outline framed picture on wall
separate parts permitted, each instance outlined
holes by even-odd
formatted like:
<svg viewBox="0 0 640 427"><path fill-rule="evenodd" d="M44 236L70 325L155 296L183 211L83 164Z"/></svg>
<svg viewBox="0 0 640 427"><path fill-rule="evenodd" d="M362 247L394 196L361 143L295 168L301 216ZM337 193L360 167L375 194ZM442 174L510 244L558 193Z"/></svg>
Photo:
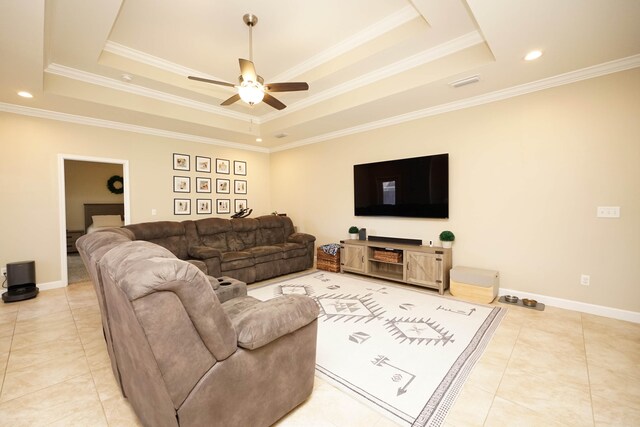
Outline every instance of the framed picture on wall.
<svg viewBox="0 0 640 427"><path fill-rule="evenodd" d="M216 199L216 213L219 214L229 214L230 212L230 199Z"/></svg>
<svg viewBox="0 0 640 427"><path fill-rule="evenodd" d="M237 194L247 194L247 181L245 180L234 180L234 193Z"/></svg>
<svg viewBox="0 0 640 427"><path fill-rule="evenodd" d="M189 171L190 169L190 156L185 154L175 153L173 153L173 170Z"/></svg>
<svg viewBox="0 0 640 427"><path fill-rule="evenodd" d="M208 157L196 156L196 172L201 172L210 173L211 171L211 158Z"/></svg>
<svg viewBox="0 0 640 427"><path fill-rule="evenodd" d="M199 193L210 193L212 192L211 187L211 178L196 177L196 192Z"/></svg>
<svg viewBox="0 0 640 427"><path fill-rule="evenodd" d="M221 174L230 174L230 160L222 159L216 159L216 173Z"/></svg>
<svg viewBox="0 0 640 427"><path fill-rule="evenodd" d="M246 176L247 174L247 166L245 161L234 161L234 173L235 175L239 175Z"/></svg>
<svg viewBox="0 0 640 427"><path fill-rule="evenodd" d="M228 179L223 179L219 178L217 179L216 180L216 193L222 194L226 194L230 193L230 180Z"/></svg>
<svg viewBox="0 0 640 427"><path fill-rule="evenodd" d="M185 176L174 176L173 179L173 191L179 193L189 193L190 191L190 178Z"/></svg>
<svg viewBox="0 0 640 427"><path fill-rule="evenodd" d="M197 208L196 210L197 214L211 214L212 212L212 200L210 199L197 199L196 202Z"/></svg>
<svg viewBox="0 0 640 427"><path fill-rule="evenodd" d="M191 200L189 199L181 199L178 198L174 199L174 215L190 215L191 213Z"/></svg>
<svg viewBox="0 0 640 427"><path fill-rule="evenodd" d="M235 207L234 213L237 213L248 207L247 200L248 199L235 199L235 204L234 209Z"/></svg>

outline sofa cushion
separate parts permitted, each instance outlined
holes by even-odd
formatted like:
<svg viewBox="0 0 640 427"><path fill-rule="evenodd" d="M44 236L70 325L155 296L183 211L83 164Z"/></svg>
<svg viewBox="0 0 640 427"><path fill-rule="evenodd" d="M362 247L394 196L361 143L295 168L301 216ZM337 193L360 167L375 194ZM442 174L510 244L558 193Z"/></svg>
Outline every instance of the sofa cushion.
<svg viewBox="0 0 640 427"><path fill-rule="evenodd" d="M258 246L246 250L253 255L256 264L278 260L283 259L283 252L281 247L275 246Z"/></svg>
<svg viewBox="0 0 640 427"><path fill-rule="evenodd" d="M248 218L239 218L230 220L232 231L226 234L228 248L233 251L241 251L256 246L256 234L258 227L258 222L256 219Z"/></svg>
<svg viewBox="0 0 640 427"><path fill-rule="evenodd" d="M257 244L260 245L273 245L279 243L284 243L286 240L283 224L281 217L274 215L267 215L256 218L259 224L259 230L257 236L258 237Z"/></svg>
<svg viewBox="0 0 640 427"><path fill-rule="evenodd" d="M124 227L133 232L136 240L143 240L157 244L167 249L177 257L183 260L188 258L188 243L185 234L185 229L183 224L179 222L169 221L160 221L156 222L152 222L128 225Z"/></svg>
<svg viewBox="0 0 640 427"><path fill-rule="evenodd" d="M307 249L305 245L300 243L282 243L274 245L280 248L283 252L283 258L288 259L307 255Z"/></svg>
<svg viewBox="0 0 640 427"><path fill-rule="evenodd" d="M229 220L220 218L208 218L206 219L194 221L200 241L203 245L217 249L223 252L229 250L226 233L231 231L231 224Z"/></svg>
<svg viewBox="0 0 640 427"><path fill-rule="evenodd" d="M255 264L253 256L250 252L240 251L235 252L226 252L222 254L221 270L225 271L234 270L247 267L251 267Z"/></svg>

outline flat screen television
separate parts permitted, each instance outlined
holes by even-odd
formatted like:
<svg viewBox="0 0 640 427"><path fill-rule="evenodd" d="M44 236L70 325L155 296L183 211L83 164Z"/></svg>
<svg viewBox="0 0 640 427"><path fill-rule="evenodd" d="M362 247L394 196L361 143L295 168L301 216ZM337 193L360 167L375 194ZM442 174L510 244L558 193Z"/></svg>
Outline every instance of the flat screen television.
<svg viewBox="0 0 640 427"><path fill-rule="evenodd" d="M449 212L448 206L449 194L448 154L434 155L364 164L354 165L354 190L355 216L383 216L433 218L448 218Z"/></svg>

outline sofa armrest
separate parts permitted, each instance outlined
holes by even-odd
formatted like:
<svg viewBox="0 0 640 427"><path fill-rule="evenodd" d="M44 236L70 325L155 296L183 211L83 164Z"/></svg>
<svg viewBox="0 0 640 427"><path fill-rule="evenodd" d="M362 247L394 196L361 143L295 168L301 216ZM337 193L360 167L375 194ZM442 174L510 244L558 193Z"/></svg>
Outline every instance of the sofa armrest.
<svg viewBox="0 0 640 427"><path fill-rule="evenodd" d="M308 243L315 242L316 238L312 235L304 233L294 233L289 236L287 240L288 242L297 243L307 244Z"/></svg>
<svg viewBox="0 0 640 427"><path fill-rule="evenodd" d="M243 312L232 318L232 322L235 328L238 339L238 346L251 350L259 348L281 337L297 330L313 322L319 314L319 309L315 301L307 296L299 295L288 295L257 303L247 308Z"/></svg>
<svg viewBox="0 0 640 427"><path fill-rule="evenodd" d="M190 246L188 249L189 256L193 258L202 260L212 258L221 258L221 252L217 249L206 246Z"/></svg>

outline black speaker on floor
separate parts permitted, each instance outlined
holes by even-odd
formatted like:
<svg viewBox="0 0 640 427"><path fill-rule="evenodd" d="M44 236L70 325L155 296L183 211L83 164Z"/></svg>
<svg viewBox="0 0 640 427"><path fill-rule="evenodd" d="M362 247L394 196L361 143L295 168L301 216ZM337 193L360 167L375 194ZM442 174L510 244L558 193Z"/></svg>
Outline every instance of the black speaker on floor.
<svg viewBox="0 0 640 427"><path fill-rule="evenodd" d="M8 263L6 266L8 291L2 294L2 298L5 303L24 300L36 297L39 291L36 286L35 265L35 261L22 261L18 262Z"/></svg>

